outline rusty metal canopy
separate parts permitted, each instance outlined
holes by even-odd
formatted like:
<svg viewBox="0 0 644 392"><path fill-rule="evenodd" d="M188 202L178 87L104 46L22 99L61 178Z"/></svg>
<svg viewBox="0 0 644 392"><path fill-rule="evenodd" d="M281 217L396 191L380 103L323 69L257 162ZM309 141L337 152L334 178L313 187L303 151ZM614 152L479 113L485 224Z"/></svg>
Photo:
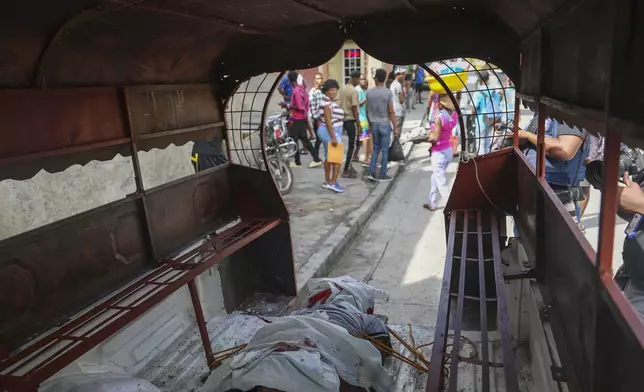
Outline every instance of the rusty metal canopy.
<svg viewBox="0 0 644 392"><path fill-rule="evenodd" d="M624 132L626 143L638 144L644 122L644 97L637 93L644 88L644 78L640 78L639 65L644 59L644 7L641 2L586 0L236 0L68 0L62 1L28 0L3 3L0 15L0 46L3 55L0 64L0 86L8 88L148 85L209 83L218 99L225 100L240 82L256 74L320 65L332 57L346 39L352 39L367 52L384 61L397 64L410 64L457 57L476 57L495 63L514 80L526 100L542 101L552 108L548 115L601 133L607 124Z"/></svg>
<svg viewBox="0 0 644 392"><path fill-rule="evenodd" d="M568 2L564 0L532 1L490 0L485 1L441 0L267 0L212 1L198 0L71 0L55 2L39 0L6 3L2 6L0 44L4 58L0 66L0 86L11 87L96 86L219 81L227 73L232 82L263 72L318 65L329 59L347 38L355 39L365 50L377 57L392 63L420 63L431 59L464 56L494 57L505 62L504 67L518 70L518 42L543 20ZM445 37L438 39L431 37L435 31L444 31Z"/></svg>

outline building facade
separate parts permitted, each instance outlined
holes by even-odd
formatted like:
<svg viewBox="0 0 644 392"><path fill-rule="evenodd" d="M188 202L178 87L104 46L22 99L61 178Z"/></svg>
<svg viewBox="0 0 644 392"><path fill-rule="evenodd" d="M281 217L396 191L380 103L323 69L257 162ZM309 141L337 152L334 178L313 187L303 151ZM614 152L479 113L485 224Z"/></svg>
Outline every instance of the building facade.
<svg viewBox="0 0 644 392"><path fill-rule="evenodd" d="M326 63L318 67L300 71L305 81L309 87L313 85L314 76L318 72L322 73L325 80L331 78L337 80L340 85L348 83L349 76L354 70L358 70L366 75L369 82L369 88L375 85L374 80L375 70L379 68L384 68L390 73L392 66L377 59L364 52L354 41L347 41L339 51Z"/></svg>

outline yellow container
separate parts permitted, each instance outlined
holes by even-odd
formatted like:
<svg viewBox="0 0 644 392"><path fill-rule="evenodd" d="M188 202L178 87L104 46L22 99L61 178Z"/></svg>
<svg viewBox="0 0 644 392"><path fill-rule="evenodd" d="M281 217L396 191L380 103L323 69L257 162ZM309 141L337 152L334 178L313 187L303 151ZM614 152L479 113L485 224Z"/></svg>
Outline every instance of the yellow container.
<svg viewBox="0 0 644 392"><path fill-rule="evenodd" d="M468 77L467 72L457 72L459 73L454 73L439 75L440 77L450 90L454 93L463 89ZM430 76L427 79L430 90L440 94L446 94L447 92L439 82L435 78Z"/></svg>

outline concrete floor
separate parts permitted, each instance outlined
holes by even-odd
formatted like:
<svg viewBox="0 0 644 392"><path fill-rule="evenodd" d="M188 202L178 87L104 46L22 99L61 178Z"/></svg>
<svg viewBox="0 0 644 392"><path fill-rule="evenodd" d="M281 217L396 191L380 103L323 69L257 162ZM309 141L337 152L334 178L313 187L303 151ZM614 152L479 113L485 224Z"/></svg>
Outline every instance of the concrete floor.
<svg viewBox="0 0 644 392"><path fill-rule="evenodd" d="M430 212L422 208L422 204L427 202L430 184L429 162L426 143L415 146L403 172L398 178L386 201L374 215L367 226L339 262L333 271L332 276L350 275L388 292L390 296L389 302L376 304L377 313L387 314L393 324L433 325L436 315L446 249L442 211ZM448 179L453 182L457 167L457 163L451 163L448 169ZM439 205L445 202L445 197Z"/></svg>

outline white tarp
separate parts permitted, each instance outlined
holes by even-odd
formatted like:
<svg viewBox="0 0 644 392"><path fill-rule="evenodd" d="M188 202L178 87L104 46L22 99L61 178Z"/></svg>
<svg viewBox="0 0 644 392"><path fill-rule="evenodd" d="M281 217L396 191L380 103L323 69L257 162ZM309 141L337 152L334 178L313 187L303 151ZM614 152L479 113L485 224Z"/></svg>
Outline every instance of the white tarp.
<svg viewBox="0 0 644 392"><path fill-rule="evenodd" d="M251 340L246 348L214 372L199 392L224 392L232 389L249 390L258 385L287 392L338 392L341 379L350 384L379 392L391 391L393 380L382 365L380 352L369 342L352 336L343 328L326 321L324 314L318 312L307 316L286 316L262 327Z"/></svg>
<svg viewBox="0 0 644 392"><path fill-rule="evenodd" d="M346 306L348 304L356 308L358 312L369 314L373 312L375 304L375 298L387 300L389 298L387 293L355 279L349 276L340 276L342 277L312 279L307 282L308 296L308 307L318 304L341 303ZM325 294L322 300L316 300L321 294Z"/></svg>
<svg viewBox="0 0 644 392"><path fill-rule="evenodd" d="M89 374L85 373L83 374L74 374L59 377L46 382L39 388L39 392L162 392L156 386L145 380L126 375L111 373L101 373Z"/></svg>

